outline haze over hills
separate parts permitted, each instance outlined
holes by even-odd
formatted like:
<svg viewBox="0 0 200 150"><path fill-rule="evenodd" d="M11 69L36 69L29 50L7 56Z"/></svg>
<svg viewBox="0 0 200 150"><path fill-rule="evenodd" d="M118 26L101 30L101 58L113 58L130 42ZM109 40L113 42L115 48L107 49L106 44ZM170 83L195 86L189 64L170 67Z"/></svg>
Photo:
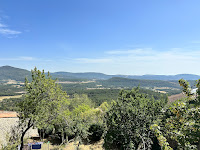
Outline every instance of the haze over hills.
<svg viewBox="0 0 200 150"><path fill-rule="evenodd" d="M54 72L56 73L51 73L51 74L53 78L64 79L86 79L90 80L92 79L101 80L105 80L110 79L114 77L118 77L125 78L133 79L152 80L178 80L182 78L188 80L195 80L200 79L200 77L199 75L187 74L169 75L140 75L142 76L134 75L107 75L102 73L90 72L80 73L62 72ZM26 77L30 78L31 74L30 71L23 69L13 67L9 66L3 66L1 67L0 68L0 80L4 80L11 79L19 81L24 81L25 77Z"/></svg>
<svg viewBox="0 0 200 150"><path fill-rule="evenodd" d="M136 79L140 79L155 80L177 80L181 79L190 80L196 80L200 79L200 76L199 75L189 74L180 74L176 75L150 75L134 76L135 75L127 77L128 78Z"/></svg>

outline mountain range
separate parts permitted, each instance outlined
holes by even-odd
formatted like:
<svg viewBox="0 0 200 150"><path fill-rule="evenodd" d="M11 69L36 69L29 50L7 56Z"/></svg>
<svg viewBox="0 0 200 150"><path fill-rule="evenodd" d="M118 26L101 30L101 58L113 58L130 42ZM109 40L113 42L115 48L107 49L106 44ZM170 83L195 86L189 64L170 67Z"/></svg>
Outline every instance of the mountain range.
<svg viewBox="0 0 200 150"><path fill-rule="evenodd" d="M50 73L53 78L64 79L86 79L90 80L92 79L101 80L105 80L110 79L114 77L118 77L132 79L152 80L163 80L167 81L172 80L178 80L184 78L182 79L189 80L195 80L200 79L200 75L188 74L169 75L109 75L101 73L91 72L78 73L66 72L56 72L54 73ZM27 70L19 68L17 68L9 66L3 66L1 67L0 68L0 80L5 80L10 79L18 81L24 81L25 77L31 78L31 72Z"/></svg>

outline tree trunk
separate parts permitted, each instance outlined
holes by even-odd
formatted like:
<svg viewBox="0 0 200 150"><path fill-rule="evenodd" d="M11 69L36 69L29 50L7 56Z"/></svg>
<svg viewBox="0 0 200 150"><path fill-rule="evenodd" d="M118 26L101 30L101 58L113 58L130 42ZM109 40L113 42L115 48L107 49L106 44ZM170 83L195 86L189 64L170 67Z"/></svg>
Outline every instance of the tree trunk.
<svg viewBox="0 0 200 150"><path fill-rule="evenodd" d="M62 144L64 144L64 132L62 128L61 134Z"/></svg>
<svg viewBox="0 0 200 150"><path fill-rule="evenodd" d="M23 140L26 133L33 125L32 123L31 125L31 120L29 120L28 125L28 126L22 133L21 139L21 143L20 150L22 150L24 145Z"/></svg>
<svg viewBox="0 0 200 150"><path fill-rule="evenodd" d="M62 144L66 143L65 142L64 135L62 135Z"/></svg>
<svg viewBox="0 0 200 150"><path fill-rule="evenodd" d="M40 137L40 141L42 138L42 134L41 129L38 129L40 133L39 135Z"/></svg>
<svg viewBox="0 0 200 150"><path fill-rule="evenodd" d="M45 131L46 130L42 129L43 130L42 141L44 140L45 132Z"/></svg>
<svg viewBox="0 0 200 150"><path fill-rule="evenodd" d="M66 142L64 143L68 143L68 135L66 133Z"/></svg>

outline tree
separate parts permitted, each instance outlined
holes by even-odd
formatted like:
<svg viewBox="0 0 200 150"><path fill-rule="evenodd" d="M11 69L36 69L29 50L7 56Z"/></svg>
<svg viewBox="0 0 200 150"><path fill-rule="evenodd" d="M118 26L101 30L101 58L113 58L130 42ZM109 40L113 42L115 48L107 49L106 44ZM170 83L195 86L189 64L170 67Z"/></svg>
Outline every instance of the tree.
<svg viewBox="0 0 200 150"><path fill-rule="evenodd" d="M90 99L88 99L87 95L81 94L83 95L79 95L75 94L73 98L69 101L71 102L69 106L70 110L70 112L68 116L66 116L70 121L71 125L66 128L68 131L69 133L69 129L74 136L75 141L78 141L77 149L79 149L79 146L82 141L83 140L87 140L89 133L89 129L91 125L96 123L100 121L98 120L101 120L101 117L102 111L99 109L92 108L93 104Z"/></svg>
<svg viewBox="0 0 200 150"><path fill-rule="evenodd" d="M48 72L47 78L44 72L44 69L42 72L36 68L33 68L35 69L31 71L32 75L32 80L33 81L29 82L26 77L25 82L25 89L26 93L22 102L19 103L19 121L22 126L23 123L26 127L22 128L21 139L21 145L20 150L22 150L23 146L23 142L24 136L28 130L32 127L42 128L46 128L50 125L53 124L59 115L59 110L61 106L61 102L66 102L68 101L68 97L66 93L62 91L61 87L57 84L56 85L55 80L52 80L50 75Z"/></svg>
<svg viewBox="0 0 200 150"><path fill-rule="evenodd" d="M104 139L104 147L109 150L112 149L141 149L145 150L150 148L153 143L155 137L152 133L149 128L154 119L156 119L162 107L160 100L156 100L153 98L147 98L147 95L139 92L139 88L135 88L130 91L126 90L122 90L119 95L118 101L114 102L113 103L110 109L107 113L105 117L106 127L106 133Z"/></svg>
<svg viewBox="0 0 200 150"><path fill-rule="evenodd" d="M183 79L180 79L179 81L180 87L181 85L183 89L182 90L185 94L186 96L190 97L192 95L190 86L189 82Z"/></svg>
<svg viewBox="0 0 200 150"><path fill-rule="evenodd" d="M197 95L196 99L197 103L196 104L200 105L200 78L198 81L197 79L197 84L196 85L197 89L196 94Z"/></svg>
<svg viewBox="0 0 200 150"><path fill-rule="evenodd" d="M86 94L82 94L78 95L79 94L74 94L72 99L70 99L70 102L69 107L70 111L71 111L80 105L84 105L83 104L87 105L92 108L94 105L91 100L90 100Z"/></svg>
<svg viewBox="0 0 200 150"><path fill-rule="evenodd" d="M79 145L78 143L77 149L82 141L82 140L86 141L88 138L89 133L89 129L92 125L100 123L103 123L103 114L106 109L108 104L106 103L100 108L93 108L94 105L88 97L84 94L80 95L76 94L68 101L70 102L66 104L64 103L63 102L59 110L59 114L55 120L54 118L54 122L52 126L43 130L50 130L54 129L54 134L56 134L60 136L62 140L62 144L69 142L67 137L73 137L75 138L70 140L73 140L78 141Z"/></svg>
<svg viewBox="0 0 200 150"><path fill-rule="evenodd" d="M195 150L200 149L200 105L199 101L200 87L200 81L199 79L196 86L197 88L197 96L192 96L190 87L189 83L185 80L181 79L180 81L179 79L179 85L183 87L183 91L186 95L187 97L176 101L171 104L166 106L164 110L163 108L162 114L156 122L155 120L155 124L151 126L151 128L155 133L159 141L160 145L163 149L172 149L170 148L179 149L184 149L188 150L193 149Z"/></svg>

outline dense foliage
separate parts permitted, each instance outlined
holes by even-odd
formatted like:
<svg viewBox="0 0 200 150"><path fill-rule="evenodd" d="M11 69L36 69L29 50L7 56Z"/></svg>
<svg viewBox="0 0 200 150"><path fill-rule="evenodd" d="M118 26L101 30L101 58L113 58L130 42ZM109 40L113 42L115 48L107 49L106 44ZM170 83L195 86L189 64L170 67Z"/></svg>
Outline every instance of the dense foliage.
<svg viewBox="0 0 200 150"><path fill-rule="evenodd" d="M50 74L46 77L44 73L44 72L39 71L36 67L35 69L31 71L32 75L32 80L30 83L27 78L25 81L25 88L26 94L24 95L24 99L19 104L19 114L20 124L24 125L26 127L22 130L21 137L21 150L23 146L23 139L26 132L32 127L43 128L48 126L48 124L52 124L56 121L59 114L59 108L61 107L61 103L67 103L67 99L68 97L66 93L62 91L59 85L54 82L56 81L51 79Z"/></svg>
<svg viewBox="0 0 200 150"><path fill-rule="evenodd" d="M80 94L78 95L84 94L88 95L88 98L92 100L96 107L100 106L102 103L106 101L107 102L110 104L112 101L113 100L117 100L119 92L122 90L120 89L88 89L77 87L77 85L72 85L62 84L62 86L63 90L67 91L67 92L70 97L73 97L74 94ZM167 95L152 91L153 90L143 89L141 87L140 92L145 93L149 96L152 97L152 96L156 99L163 99L161 98L167 99Z"/></svg>
<svg viewBox="0 0 200 150"><path fill-rule="evenodd" d="M102 104L97 108L92 107L94 106L94 105L90 99L88 99L87 95L80 95L74 94L73 98L69 99L69 103L66 107L66 105L62 105L60 109L60 114L57 118L57 120L55 123L48 127L48 132L50 129L51 133L54 129L54 134L58 135L63 143L67 143L69 139L73 137L76 141L82 142L82 140L87 141L94 141L98 139L96 138L101 138L101 132L97 131L94 130L100 128L92 128L95 127L103 127L103 117L108 108L108 104L106 102ZM97 133L99 135L94 135Z"/></svg>
<svg viewBox="0 0 200 150"><path fill-rule="evenodd" d="M187 95L187 98L177 101L163 109L163 113L159 119L155 121L155 123L151 128L156 134L159 140L160 145L165 149L172 149L170 148L179 149L187 149L187 150L200 148L200 102L199 104L200 99L199 94L200 94L199 89L200 91L200 80L198 80L197 85L197 95L192 95L190 86L188 82L182 79L178 81L183 88L183 92Z"/></svg>
<svg viewBox="0 0 200 150"><path fill-rule="evenodd" d="M104 140L104 145L105 149L147 149L151 148L155 137L149 128L150 126L160 113L162 108L166 103L165 99L155 100L152 96L151 98L146 94L139 92L139 88L135 88L130 91L126 90L123 90L120 92L118 100L112 104L111 109L107 112L105 117L106 127L106 132Z"/></svg>
<svg viewBox="0 0 200 150"><path fill-rule="evenodd" d="M102 103L106 101L106 102L111 103L112 100L117 100L118 94L120 91L120 89L85 89L81 89L77 87L71 86L64 84L62 84L63 90L67 91L67 93L70 97L74 97L72 96L75 94L81 95L84 94L88 95L88 98L94 103L96 107L100 106Z"/></svg>
<svg viewBox="0 0 200 150"><path fill-rule="evenodd" d="M45 73L40 71L35 68L32 72L32 80L30 83L26 78L25 85L25 90L26 92L22 100L18 103L19 122L19 126L18 130L19 132L17 137L20 137L21 145L20 149L22 149L25 134L31 127L35 127L43 131L53 131L52 134L56 134L62 138L62 143L68 141L68 136L74 137L74 139L80 142L84 139L88 139L89 135L95 134L95 129L99 129L94 127L91 131L92 126L102 126L103 122L103 118L104 114L108 107L107 103L103 103L99 108L94 108L94 105L89 98L85 95L79 95L75 94L72 98L69 98L66 92L62 91L60 85L56 84L56 81L51 79L50 73L46 77ZM10 141L10 145L17 144L18 140ZM12 135L10 139L14 139ZM97 136L100 138L100 134Z"/></svg>
<svg viewBox="0 0 200 150"><path fill-rule="evenodd" d="M165 105L166 101L161 99L156 101L152 98L148 98L148 96L144 94L137 89L133 89L132 91L122 91L119 96L118 100L112 104L111 109L107 112L105 117L106 127L106 131L104 141L105 141L104 145L105 149L161 149L165 150L180 149L187 149L187 150L200 148L200 84L200 80L198 80L196 85L197 89L197 94L191 94L191 88L188 82L182 79L179 82L179 83L187 97L181 100L175 102L170 105ZM160 146L156 145L157 139Z"/></svg>

